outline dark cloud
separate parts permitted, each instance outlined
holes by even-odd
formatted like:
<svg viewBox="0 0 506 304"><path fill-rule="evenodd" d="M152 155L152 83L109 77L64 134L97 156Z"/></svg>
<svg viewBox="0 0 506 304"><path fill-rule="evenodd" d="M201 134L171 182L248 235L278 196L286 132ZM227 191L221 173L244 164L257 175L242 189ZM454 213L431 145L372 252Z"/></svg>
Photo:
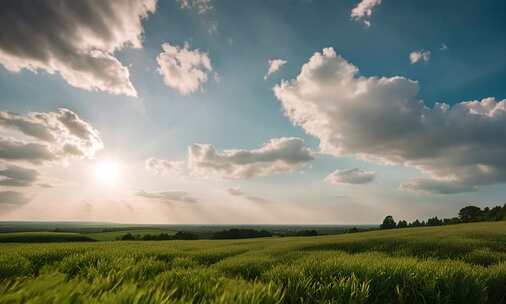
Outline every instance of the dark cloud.
<svg viewBox="0 0 506 304"><path fill-rule="evenodd" d="M32 163L39 164L46 161L52 161L57 159L57 155L56 155L50 150L48 145L36 143L28 143L21 141L14 140L9 138L4 138L0 137L0 159L15 161L27 161Z"/></svg>
<svg viewBox="0 0 506 304"><path fill-rule="evenodd" d="M228 188L227 191L230 195L238 196L242 196L244 194L239 187L236 187L232 188Z"/></svg>
<svg viewBox="0 0 506 304"><path fill-rule="evenodd" d="M130 81L128 69L114 56L114 52L126 47L141 48L143 28L141 23L143 18L156 10L156 0L117 0L99 1L77 0L68 1L60 0L19 0L15 1L1 1L0 6L0 63L10 71L16 72L22 69L37 70L41 69L51 73L57 72L72 86L89 90L100 90L115 94L122 94L136 96L136 91Z"/></svg>
<svg viewBox="0 0 506 304"><path fill-rule="evenodd" d="M373 181L376 175L375 171L369 171L357 168L353 168L355 169L337 170L330 174L325 178L325 181L334 184L364 184L369 183Z"/></svg>
<svg viewBox="0 0 506 304"><path fill-rule="evenodd" d="M239 197L243 197L248 200L254 203L263 204L272 203L271 201L261 197L252 195L248 195L242 191L239 187L235 187L231 188L228 188L227 191L230 195Z"/></svg>
<svg viewBox="0 0 506 304"><path fill-rule="evenodd" d="M0 128L17 130L27 137L33 138L36 142L29 142L0 137L0 158L11 160L24 160L36 163L69 157L93 157L97 150L102 149L103 145L98 131L92 127L89 123L83 120L74 112L68 109L61 108L56 112L32 112L25 115L6 112L0 112Z"/></svg>
<svg viewBox="0 0 506 304"><path fill-rule="evenodd" d="M29 202L29 198L27 197L23 194L18 192L12 191L0 191L0 205L4 204L16 206L23 205Z"/></svg>
<svg viewBox="0 0 506 304"><path fill-rule="evenodd" d="M197 203L198 201L197 199L191 196L185 191L169 191L151 192L147 192L142 190L138 192L137 191L136 195L147 199L156 200L162 202L171 203L175 202L192 203Z"/></svg>
<svg viewBox="0 0 506 304"><path fill-rule="evenodd" d="M320 139L321 152L338 156L350 155L382 163L399 164L416 168L428 174L430 179L419 179L404 188L448 193L467 191L479 186L506 182L506 100L497 101L493 98L458 103L452 106L442 103L429 107L417 98L419 87L418 83L404 77L366 77L358 75L358 68L336 54L332 48L325 48L322 53L316 52L302 68L296 79L284 81L273 89L290 120L310 134Z"/></svg>
<svg viewBox="0 0 506 304"><path fill-rule="evenodd" d="M38 171L33 169L25 168L14 165L8 165L1 169L0 170L0 186L6 186L23 187L30 186L37 181L39 175Z"/></svg>

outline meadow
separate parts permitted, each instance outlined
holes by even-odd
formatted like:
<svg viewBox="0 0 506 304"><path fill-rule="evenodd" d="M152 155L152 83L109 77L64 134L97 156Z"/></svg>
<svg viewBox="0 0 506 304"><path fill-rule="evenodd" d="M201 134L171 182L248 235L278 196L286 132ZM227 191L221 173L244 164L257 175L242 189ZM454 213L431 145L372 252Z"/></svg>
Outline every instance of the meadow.
<svg viewBox="0 0 506 304"><path fill-rule="evenodd" d="M112 241L33 244L19 243L0 243L0 303L506 303L506 222L482 222L446 226L400 229L311 237L280 237L234 240L158 241Z"/></svg>

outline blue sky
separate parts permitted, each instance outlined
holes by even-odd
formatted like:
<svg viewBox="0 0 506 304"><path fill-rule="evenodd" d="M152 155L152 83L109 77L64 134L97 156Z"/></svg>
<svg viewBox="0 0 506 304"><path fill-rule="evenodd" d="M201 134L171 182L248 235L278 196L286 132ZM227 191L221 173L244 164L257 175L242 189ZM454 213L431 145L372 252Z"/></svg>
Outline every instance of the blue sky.
<svg viewBox="0 0 506 304"><path fill-rule="evenodd" d="M0 191L22 193L23 201L0 204L0 219L99 220L126 222L200 223L377 223L387 214L409 219L434 215L450 216L470 201L485 205L500 204L504 194L501 172L490 182L488 175L479 180L457 177L457 188L466 190L445 194L418 186L415 191L398 188L409 179L429 176L446 179L454 175L433 169L435 160L424 159L422 166L404 163L420 161L402 150L403 160L384 165L389 156L352 145L346 147L349 153L328 153L320 149L321 137L293 124L295 118L285 115L286 103L275 96L273 88L284 80L296 79L304 65L318 52L330 47L348 63L359 69L357 77L404 77L418 82L418 99L431 108L437 101L451 105L492 97L499 103L506 96L505 21L506 4L499 1L372 1L372 16L353 21L350 13L361 1L225 1L195 1L161 1L144 17L132 16L141 23L136 29L142 37L142 46L134 48L118 44L109 53L128 69L130 82L137 92L137 97L111 93L104 89L78 87L63 78L58 70L51 74L46 67L26 69L30 59L19 48L45 48L35 43L22 44L5 35L0 50L13 56L3 60L0 52L0 111L13 112L25 117L31 112L53 113L62 107L70 110L99 132L104 148L95 150L90 157L68 157L41 164L23 160L2 159L2 167L15 166L37 170L38 181L27 187L2 187ZM254 150L277 138L300 138L311 152L311 161L304 160L304 151L297 151L297 160L280 158L275 161L289 167L270 169L246 177L219 170L210 175L192 172L176 175L169 172L153 172L144 168L147 158L183 162L187 159L189 146L196 143L212 145L219 155L226 149ZM207 56L213 68L194 92L186 95L164 83L157 60L165 43ZM323 180L336 169L349 175L351 169L375 173L371 180L357 182L344 179L334 183ZM120 170L114 183L102 184L96 180L97 171ZM486 123L476 141L458 143L473 148L479 147L485 136L497 133ZM276 72L264 79L271 59L282 59L288 62ZM415 63L410 62L410 52L430 52L430 56ZM6 124L0 135L26 139L26 134L11 135L15 127ZM38 41L37 33L20 31L19 40ZM500 171L505 168L491 159L478 160ZM2 14L27 8L0 5ZM476 131L471 123L468 129L450 129L447 134ZM23 68L13 72L6 64L15 60ZM31 22L20 17L13 30ZM505 147L504 139L496 139L493 149ZM383 160L363 160L361 152ZM49 25L41 30L46 37L51 37ZM10 45L18 47L19 53L8 53ZM234 170L243 170L238 163L228 164ZM195 198L196 203L185 204L185 197ZM240 195L230 195L230 189L240 189ZM52 184L50 188L36 186L42 182ZM106 20L110 28L116 26L113 21ZM462 164L454 168L459 176Z"/></svg>

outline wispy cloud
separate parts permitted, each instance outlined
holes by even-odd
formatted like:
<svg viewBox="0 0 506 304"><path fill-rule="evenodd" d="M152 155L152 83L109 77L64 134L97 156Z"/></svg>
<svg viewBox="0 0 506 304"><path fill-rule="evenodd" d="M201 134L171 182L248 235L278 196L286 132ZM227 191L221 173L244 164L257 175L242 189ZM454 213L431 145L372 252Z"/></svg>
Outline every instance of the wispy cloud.
<svg viewBox="0 0 506 304"><path fill-rule="evenodd" d="M268 64L269 66L267 74L264 77L264 79L266 79L272 74L280 70L282 66L286 64L287 62L286 60L280 59L271 59L273 60L269 60Z"/></svg>
<svg viewBox="0 0 506 304"><path fill-rule="evenodd" d="M361 0L358 5L354 8L352 9L351 14L351 18L356 21L361 22L366 26L368 27L372 26L369 20L373 13L373 9L381 4L382 0Z"/></svg>

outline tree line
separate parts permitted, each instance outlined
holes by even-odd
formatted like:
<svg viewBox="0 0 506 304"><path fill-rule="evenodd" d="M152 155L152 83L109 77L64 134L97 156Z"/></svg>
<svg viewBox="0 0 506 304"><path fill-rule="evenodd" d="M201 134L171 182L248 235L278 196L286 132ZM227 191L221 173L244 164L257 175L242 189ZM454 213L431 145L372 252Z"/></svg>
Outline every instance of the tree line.
<svg viewBox="0 0 506 304"><path fill-rule="evenodd" d="M397 223L391 215L386 216L379 228L381 229L407 228L409 227L435 226L448 225L463 223L487 221L499 221L506 220L506 204L503 206L496 206L492 208L487 207L483 208L471 205L460 209L457 217L447 218L438 218L437 216L421 221L417 219L412 222L408 222L405 220L399 220Z"/></svg>

